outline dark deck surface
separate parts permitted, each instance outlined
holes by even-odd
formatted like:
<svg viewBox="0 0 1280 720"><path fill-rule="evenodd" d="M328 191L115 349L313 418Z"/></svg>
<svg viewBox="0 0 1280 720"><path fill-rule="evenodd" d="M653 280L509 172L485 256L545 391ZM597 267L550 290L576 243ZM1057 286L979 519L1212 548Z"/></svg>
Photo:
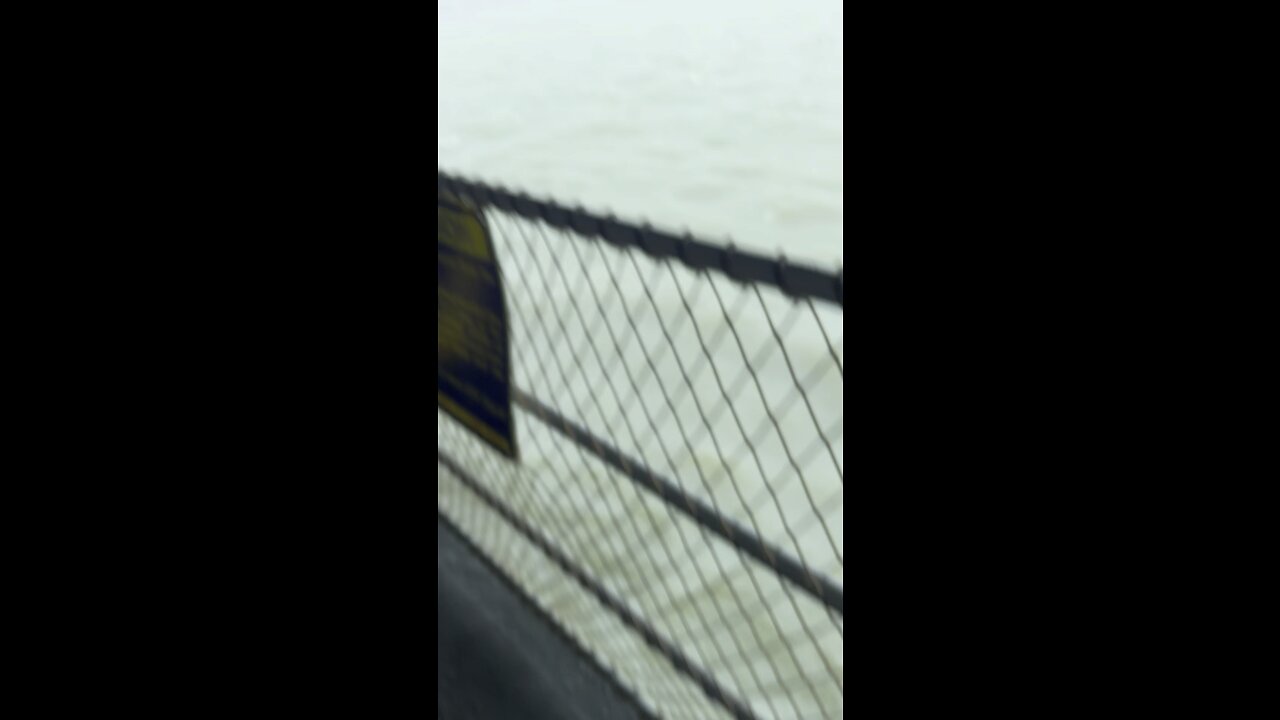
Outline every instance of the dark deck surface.
<svg viewBox="0 0 1280 720"><path fill-rule="evenodd" d="M443 522L438 522L438 718L463 720L518 719L539 720L593 720L647 717L537 611L472 550L468 543Z"/></svg>

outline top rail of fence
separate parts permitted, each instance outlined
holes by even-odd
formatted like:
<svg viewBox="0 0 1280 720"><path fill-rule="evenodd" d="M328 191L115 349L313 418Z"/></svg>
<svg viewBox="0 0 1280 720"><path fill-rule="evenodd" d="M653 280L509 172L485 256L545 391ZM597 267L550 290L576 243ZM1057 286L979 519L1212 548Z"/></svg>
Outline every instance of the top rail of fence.
<svg viewBox="0 0 1280 720"><path fill-rule="evenodd" d="M680 236L645 225L636 225L618 219L532 197L522 192L463 178L438 171L438 189L466 198L481 208L490 206L590 238L598 238L618 247L635 247L653 257L675 259L692 269L718 272L738 282L772 286L797 299L812 299L836 304L844 309L844 272L825 270L789 261L785 257L771 258L739 248L731 244L717 244L686 235Z"/></svg>

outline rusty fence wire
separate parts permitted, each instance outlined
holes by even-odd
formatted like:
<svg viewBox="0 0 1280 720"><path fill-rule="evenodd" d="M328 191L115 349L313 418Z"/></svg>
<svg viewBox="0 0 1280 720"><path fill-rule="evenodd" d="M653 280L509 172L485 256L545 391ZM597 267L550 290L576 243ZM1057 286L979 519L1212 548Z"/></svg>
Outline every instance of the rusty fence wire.
<svg viewBox="0 0 1280 720"><path fill-rule="evenodd" d="M507 302L519 461L502 457L438 410L438 509L651 712L660 718L841 718L844 708L844 374L843 273L670 234L441 173L438 189L481 208L492 235Z"/></svg>

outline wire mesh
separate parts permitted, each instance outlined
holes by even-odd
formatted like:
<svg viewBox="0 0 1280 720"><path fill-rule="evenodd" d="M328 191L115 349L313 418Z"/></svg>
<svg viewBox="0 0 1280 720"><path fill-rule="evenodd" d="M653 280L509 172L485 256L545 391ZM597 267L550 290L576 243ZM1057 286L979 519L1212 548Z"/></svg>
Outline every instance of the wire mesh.
<svg viewBox="0 0 1280 720"><path fill-rule="evenodd" d="M510 194L441 175L441 182L483 208L493 239L507 302L521 459L515 463L497 454L442 412L438 412L439 509L659 718L820 718L843 716L844 355L843 272L825 274L839 284L839 302L824 297L823 274L777 259L772 273L754 257L725 247L720 268L689 261L706 243L666 246L634 227L636 242L617 243L619 222L582 220L559 206Z"/></svg>

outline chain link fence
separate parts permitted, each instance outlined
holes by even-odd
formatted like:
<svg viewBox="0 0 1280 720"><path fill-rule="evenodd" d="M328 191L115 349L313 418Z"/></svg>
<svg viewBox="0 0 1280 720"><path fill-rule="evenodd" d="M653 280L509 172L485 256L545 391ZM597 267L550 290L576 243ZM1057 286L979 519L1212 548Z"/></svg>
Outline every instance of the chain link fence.
<svg viewBox="0 0 1280 720"><path fill-rule="evenodd" d="M843 270L827 271L634 225L440 173L438 189L482 209L493 238L508 309L514 413L522 456L515 462L498 454L443 412L438 412L438 513L455 525L654 715L665 718L831 718L843 716L844 367Z"/></svg>

